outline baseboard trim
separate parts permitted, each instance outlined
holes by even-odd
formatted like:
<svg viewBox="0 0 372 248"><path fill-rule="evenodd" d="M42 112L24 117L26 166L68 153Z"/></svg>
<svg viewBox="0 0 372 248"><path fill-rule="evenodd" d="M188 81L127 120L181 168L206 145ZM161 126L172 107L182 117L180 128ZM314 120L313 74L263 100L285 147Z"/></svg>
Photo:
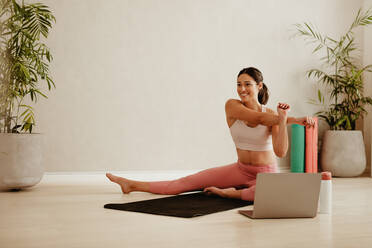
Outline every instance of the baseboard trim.
<svg viewBox="0 0 372 248"><path fill-rule="evenodd" d="M86 179L100 177L105 178L105 174L108 172L119 176L134 180L167 180L174 179L196 173L200 171L206 169L181 170L163 170L159 171L159 170L155 171L151 170L137 171L109 171L111 170L105 171L78 171L74 172L70 171L50 172L45 172L45 177L52 178L64 178L69 177L70 179L77 178L81 179L85 178ZM279 168L279 172L286 173L290 172L290 168Z"/></svg>
<svg viewBox="0 0 372 248"><path fill-rule="evenodd" d="M45 176L44 179L60 178L61 179L63 178L71 180L85 180L90 181L91 179L100 178L107 179L105 175L108 172L112 174L134 180L156 181L159 180L170 180L196 173L201 170L170 170L172 171L88 171L70 172L72 171L66 172L45 172Z"/></svg>

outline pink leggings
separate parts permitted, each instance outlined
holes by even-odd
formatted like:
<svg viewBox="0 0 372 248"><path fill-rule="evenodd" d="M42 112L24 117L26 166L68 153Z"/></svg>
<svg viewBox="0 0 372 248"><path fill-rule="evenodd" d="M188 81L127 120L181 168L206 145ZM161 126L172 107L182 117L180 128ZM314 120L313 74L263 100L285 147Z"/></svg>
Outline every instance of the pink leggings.
<svg viewBox="0 0 372 248"><path fill-rule="evenodd" d="M178 194L189 191L202 190L207 187L214 186L220 188L227 188L231 187L240 188L244 188L241 193L241 200L254 201L255 188L256 182L256 177L258 173L263 173L267 172L274 173L278 173L277 164L269 165L259 165L261 166L247 165L242 163L238 160L237 162L225 166L221 166L204 170L194 174L174 180L168 181L149 182L150 186L150 192L157 194Z"/></svg>

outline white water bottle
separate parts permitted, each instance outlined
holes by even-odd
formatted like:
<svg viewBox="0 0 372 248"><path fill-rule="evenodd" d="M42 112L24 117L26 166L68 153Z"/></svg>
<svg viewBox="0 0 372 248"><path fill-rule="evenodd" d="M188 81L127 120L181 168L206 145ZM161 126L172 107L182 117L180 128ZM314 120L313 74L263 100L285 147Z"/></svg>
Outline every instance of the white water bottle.
<svg viewBox="0 0 372 248"><path fill-rule="evenodd" d="M330 172L322 172L321 175L322 176L320 192L319 199L319 213L330 214L332 211L332 177Z"/></svg>

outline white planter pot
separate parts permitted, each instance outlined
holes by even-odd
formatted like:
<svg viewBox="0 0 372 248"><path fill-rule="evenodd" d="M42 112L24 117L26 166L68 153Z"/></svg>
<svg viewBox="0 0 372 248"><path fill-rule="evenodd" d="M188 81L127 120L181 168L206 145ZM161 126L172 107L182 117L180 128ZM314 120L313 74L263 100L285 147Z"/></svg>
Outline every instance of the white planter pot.
<svg viewBox="0 0 372 248"><path fill-rule="evenodd" d="M40 134L16 134L0 133L0 190L17 190L36 185L41 179L44 173L44 169L42 165L42 150L43 136Z"/></svg>
<svg viewBox="0 0 372 248"><path fill-rule="evenodd" d="M329 130L325 132L323 139L321 155L321 166L323 171L330 171L333 176L344 177L352 177L361 175L364 171L366 167L366 161L365 148L362 133L361 131L339 131Z"/></svg>

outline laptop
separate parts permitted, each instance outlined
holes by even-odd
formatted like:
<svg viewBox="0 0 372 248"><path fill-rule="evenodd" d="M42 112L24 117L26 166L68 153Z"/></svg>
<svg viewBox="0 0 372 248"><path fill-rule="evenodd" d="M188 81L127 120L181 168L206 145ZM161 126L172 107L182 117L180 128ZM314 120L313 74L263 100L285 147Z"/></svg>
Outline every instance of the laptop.
<svg viewBox="0 0 372 248"><path fill-rule="evenodd" d="M254 206L254 210L239 210L239 213L253 219L276 218L312 218L316 216L317 212L321 181L321 173L257 173Z"/></svg>

